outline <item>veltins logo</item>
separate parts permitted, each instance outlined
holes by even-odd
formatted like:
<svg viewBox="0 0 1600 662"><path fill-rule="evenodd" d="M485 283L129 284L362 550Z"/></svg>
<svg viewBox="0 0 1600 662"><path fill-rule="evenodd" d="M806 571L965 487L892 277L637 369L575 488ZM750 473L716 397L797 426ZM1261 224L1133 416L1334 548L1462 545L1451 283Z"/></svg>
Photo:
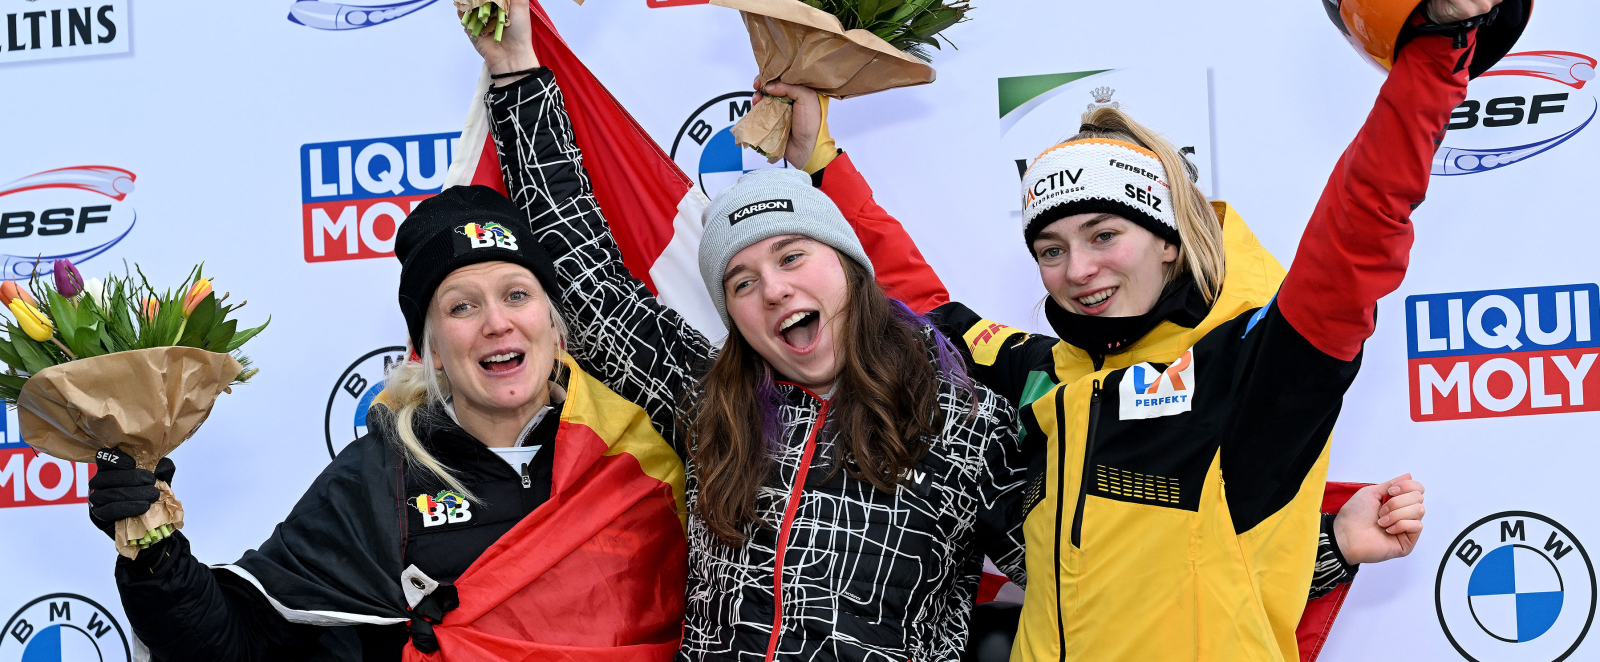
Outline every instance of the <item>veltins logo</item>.
<svg viewBox="0 0 1600 662"><path fill-rule="evenodd" d="M1527 160L1568 140L1588 126L1600 108L1600 98L1583 88L1595 77L1596 58L1568 51L1532 51L1509 54L1470 85L1468 98L1453 111L1443 144L1435 153L1431 174L1449 176L1489 171Z"/></svg>
<svg viewBox="0 0 1600 662"><path fill-rule="evenodd" d="M1600 410L1600 380L1588 379L1600 350L1600 339L1594 335L1600 323L1600 289L1594 284L1569 285L1408 296L1406 300L1411 418L1417 422Z"/></svg>
<svg viewBox="0 0 1600 662"><path fill-rule="evenodd" d="M99 604L83 596L67 593L57 593L40 597L26 604L8 620L0 637L0 662L131 662L132 654L127 638L119 622Z"/></svg>
<svg viewBox="0 0 1600 662"><path fill-rule="evenodd" d="M70 0L0 0L0 12L5 18L4 42L0 42L0 64L129 52L131 39L127 0L102 0L88 5Z"/></svg>
<svg viewBox="0 0 1600 662"><path fill-rule="evenodd" d="M406 346L390 346L369 352L354 362L340 375L330 395L325 413L325 434L330 460L349 443L367 433L367 413L374 400L383 389L385 378L391 367L407 359Z"/></svg>
<svg viewBox="0 0 1600 662"><path fill-rule="evenodd" d="M1149 363L1141 363L1130 367L1126 370L1119 386L1119 420L1147 419L1181 414L1191 410L1194 380L1194 359L1190 350L1172 364L1163 369Z"/></svg>
<svg viewBox="0 0 1600 662"><path fill-rule="evenodd" d="M302 205L305 261L315 262L392 256L397 227L419 202L441 191L459 138L459 132L308 144L301 145Z"/></svg>
<svg viewBox="0 0 1600 662"><path fill-rule="evenodd" d="M408 0L394 3L371 5L360 3L329 2L324 0L297 0L290 5L288 20L294 23L321 30L352 30L375 26L415 12L438 0Z"/></svg>
<svg viewBox="0 0 1600 662"><path fill-rule="evenodd" d="M1548 517L1530 512L1508 511L1481 518L1456 537L1442 558L1436 581L1436 608L1443 631L1457 651L1473 662L1553 662L1565 659L1577 649L1592 623L1595 607L1596 582L1591 562L1583 546L1569 530Z"/></svg>
<svg viewBox="0 0 1600 662"><path fill-rule="evenodd" d="M136 222L136 212L126 198L134 192L136 175L128 170L109 166L86 165L47 170L22 177L0 187L0 269L0 279L28 278L37 269L40 275L50 274L55 259L69 259L79 265L111 249L131 232Z"/></svg>
<svg viewBox="0 0 1600 662"><path fill-rule="evenodd" d="M674 140L670 156L684 172L690 175L707 197L712 198L746 172L765 167L787 167L783 160L776 164L768 164L765 158L751 150L739 147L731 133L732 125L751 110L752 91L724 94L709 101L696 110L682 126Z"/></svg>

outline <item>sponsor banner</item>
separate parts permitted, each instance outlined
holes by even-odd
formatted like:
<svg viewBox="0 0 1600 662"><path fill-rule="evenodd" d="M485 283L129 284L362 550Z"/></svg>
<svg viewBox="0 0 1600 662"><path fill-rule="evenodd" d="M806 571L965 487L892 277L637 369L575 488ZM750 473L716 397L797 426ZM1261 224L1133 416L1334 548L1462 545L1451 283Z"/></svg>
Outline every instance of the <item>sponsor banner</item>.
<svg viewBox="0 0 1600 662"><path fill-rule="evenodd" d="M25 175L0 186L0 269L0 279L25 279L36 273L41 276L51 274L54 259L69 259L79 266L114 247L132 232L137 221L137 214L128 198L133 193L137 177L133 172L112 166L83 165L57 168Z"/></svg>
<svg viewBox="0 0 1600 662"><path fill-rule="evenodd" d="M1406 300L1408 339L1408 374L1412 419L1417 422L1600 410L1600 373L1591 370L1600 354L1600 290L1595 283L1409 296Z"/></svg>
<svg viewBox="0 0 1600 662"><path fill-rule="evenodd" d="M0 44L0 64L129 52L131 35L127 0L100 0L89 4L68 0L0 0L0 16L4 16L4 42Z"/></svg>
<svg viewBox="0 0 1600 662"><path fill-rule="evenodd" d="M442 133L301 145L302 220L305 262L318 262L392 256L397 227L421 201L441 191L460 133Z"/></svg>
<svg viewBox="0 0 1600 662"><path fill-rule="evenodd" d="M1532 512L1508 511L1484 517L1462 531L1447 549L1439 565L1435 589L1435 605L1441 627L1453 647L1466 659L1475 662L1552 662L1567 659L1581 644L1592 624L1595 609L1596 581L1592 564L1583 546L1568 528L1548 517Z"/></svg>
<svg viewBox="0 0 1600 662"><path fill-rule="evenodd" d="M55 593L39 597L25 604L9 618L0 634L0 662L130 662L135 657L128 636L119 621L100 604L84 596L70 593Z"/></svg>
<svg viewBox="0 0 1600 662"><path fill-rule="evenodd" d="M330 460L350 442L367 434L367 413L373 402L383 389L386 375L393 366L407 359L406 346L390 346L371 351L354 361L337 379L328 399L324 419L325 437Z"/></svg>
<svg viewBox="0 0 1600 662"><path fill-rule="evenodd" d="M1595 76L1596 59L1586 54L1555 50L1511 53L1471 84L1468 97L1453 112L1446 137L1434 157L1432 174L1442 176L1466 175L1498 169L1539 156L1578 135L1595 119L1600 103L1589 83Z"/></svg>
<svg viewBox="0 0 1600 662"><path fill-rule="evenodd" d="M756 169L770 167L788 167L785 161L769 164L766 159L753 151L739 147L731 132L731 127L751 109L753 92L744 91L724 94L707 101L686 119L674 138L669 157L698 185L708 198L715 198L717 194L744 174Z"/></svg>
<svg viewBox="0 0 1600 662"><path fill-rule="evenodd" d="M297 0L289 6L288 21L315 29L335 31L353 30L375 26L411 14L439 0L407 0L400 2L377 4L361 3L331 2L323 0Z"/></svg>

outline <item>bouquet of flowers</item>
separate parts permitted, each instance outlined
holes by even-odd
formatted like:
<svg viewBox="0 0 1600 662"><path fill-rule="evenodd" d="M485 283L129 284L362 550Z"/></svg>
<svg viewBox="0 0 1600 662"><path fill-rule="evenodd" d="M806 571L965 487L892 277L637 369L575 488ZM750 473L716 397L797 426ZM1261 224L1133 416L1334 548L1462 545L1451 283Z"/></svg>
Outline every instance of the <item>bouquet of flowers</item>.
<svg viewBox="0 0 1600 662"><path fill-rule="evenodd" d="M40 452L73 462L93 462L97 450L116 448L133 457L140 469L154 470L158 461L187 440L207 417L217 396L257 373L237 350L267 325L241 330L230 315L245 304L223 304L229 295L217 296L197 266L177 291L157 292L141 274L85 280L68 260L55 261L52 288L36 275L24 286L12 281L0 282L0 301L13 319L0 321L0 361L10 368L0 376L0 401L17 406L22 439ZM165 482L155 483L162 496L145 515L116 522L114 539L119 553L132 558L141 549L182 527L183 509Z"/></svg>
<svg viewBox="0 0 1600 662"><path fill-rule="evenodd" d="M457 10L462 12L461 23L469 35L482 36L492 31L494 40L500 43L504 28L509 20L507 12L506 0L453 0Z"/></svg>
<svg viewBox="0 0 1600 662"><path fill-rule="evenodd" d="M831 97L846 98L900 87L930 83L935 79L929 48L939 49L943 30L965 20L970 7L968 0L711 0L712 4L740 10L749 33L762 84L775 81L806 86ZM784 154L792 110L784 99L765 97L732 128L735 140L775 162Z"/></svg>

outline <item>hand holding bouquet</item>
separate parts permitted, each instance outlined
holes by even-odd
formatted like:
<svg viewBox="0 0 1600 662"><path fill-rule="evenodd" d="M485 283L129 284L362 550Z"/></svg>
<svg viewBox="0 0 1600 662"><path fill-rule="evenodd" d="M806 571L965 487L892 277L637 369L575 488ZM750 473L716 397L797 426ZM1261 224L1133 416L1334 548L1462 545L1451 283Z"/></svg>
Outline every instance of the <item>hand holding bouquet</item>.
<svg viewBox="0 0 1600 662"><path fill-rule="evenodd" d="M0 401L18 406L22 440L45 454L75 462L93 462L96 450L116 448L133 457L139 468L149 470L195 432L208 415L217 396L256 374L237 350L267 325L241 330L229 315L245 304L224 304L197 266L177 291L157 292L141 274L84 281L70 261L57 260L53 270L53 289L35 277L24 286L12 281L0 282L0 301L14 319L0 322L0 361L11 368L0 376ZM182 507L165 482L156 482L162 497L144 515L116 522L114 537L119 553L130 557L182 525Z"/></svg>
<svg viewBox="0 0 1600 662"><path fill-rule="evenodd" d="M942 31L964 19L971 6L965 0L740 0L711 0L712 4L741 10L760 72L758 88L775 81L812 88L824 95L841 99L900 87L930 83L935 77L928 48L938 49ZM783 156L790 127L791 108L781 98L766 96L732 128L736 142L755 149L773 163Z"/></svg>

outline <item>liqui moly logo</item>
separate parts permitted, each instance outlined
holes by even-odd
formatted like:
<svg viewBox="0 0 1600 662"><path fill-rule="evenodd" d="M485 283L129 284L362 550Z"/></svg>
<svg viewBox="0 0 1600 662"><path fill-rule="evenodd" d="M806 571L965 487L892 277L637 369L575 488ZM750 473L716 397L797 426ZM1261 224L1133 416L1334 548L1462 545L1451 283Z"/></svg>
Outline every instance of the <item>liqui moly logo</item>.
<svg viewBox="0 0 1600 662"><path fill-rule="evenodd" d="M460 133L433 134L309 144L301 146L302 216L305 261L313 262L371 258L391 256L398 226L419 202L441 191Z"/></svg>
<svg viewBox="0 0 1600 662"><path fill-rule="evenodd" d="M1600 352L1600 289L1594 284L1569 285L1410 296L1406 299L1411 417L1416 421L1513 416L1600 410L1600 378L1593 369Z"/></svg>

